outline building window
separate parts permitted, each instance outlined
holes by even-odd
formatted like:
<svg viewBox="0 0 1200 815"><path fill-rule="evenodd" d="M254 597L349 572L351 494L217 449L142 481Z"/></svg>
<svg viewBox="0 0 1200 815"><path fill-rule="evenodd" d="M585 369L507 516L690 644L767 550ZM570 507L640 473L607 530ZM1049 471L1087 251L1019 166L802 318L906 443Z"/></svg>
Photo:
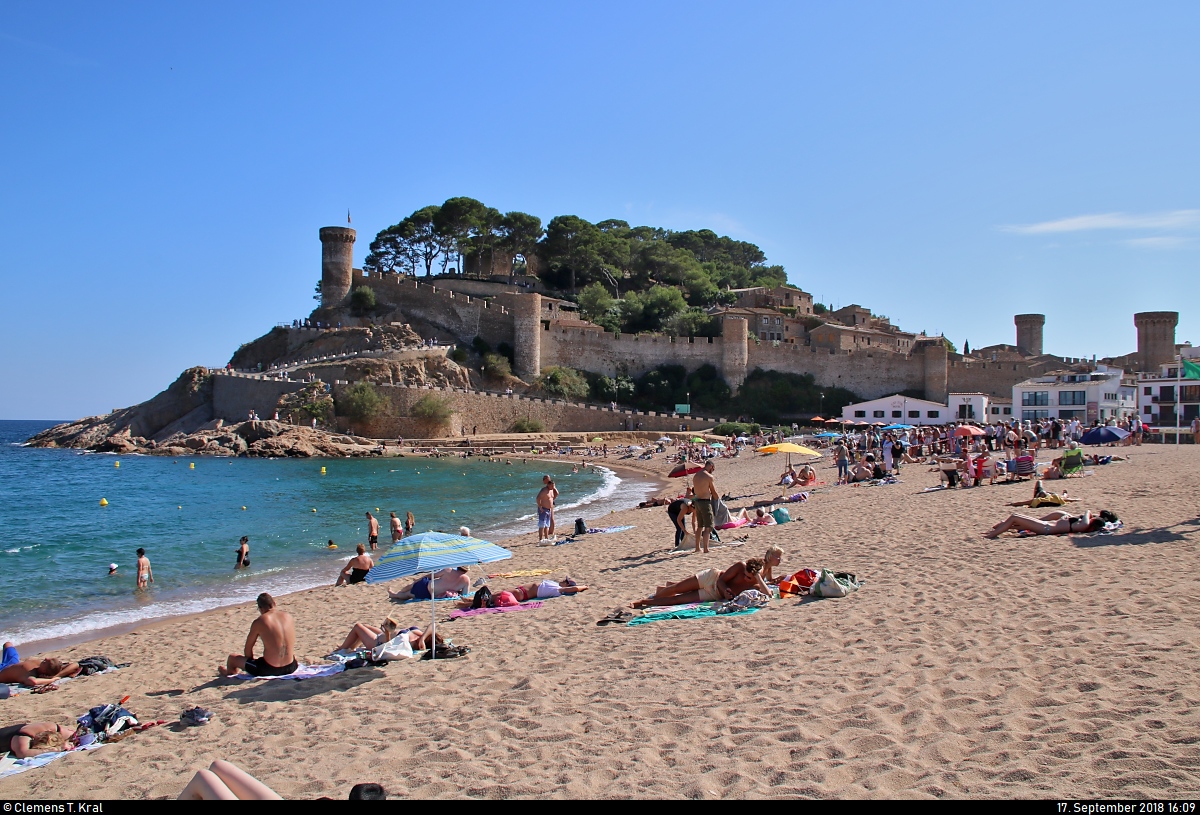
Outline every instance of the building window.
<svg viewBox="0 0 1200 815"><path fill-rule="evenodd" d="M1012 408L1010 407L1004 407L1003 410L1003 414L1006 415L1011 415L1012 413Z"/></svg>
<svg viewBox="0 0 1200 815"><path fill-rule="evenodd" d="M865 410L855 410L853 415L857 418L865 418L866 414Z"/></svg>
<svg viewBox="0 0 1200 815"><path fill-rule="evenodd" d="M778 326L782 324L782 322L781 318L777 317L776 317L774 321L774 324Z"/></svg>
<svg viewBox="0 0 1200 815"><path fill-rule="evenodd" d="M762 316L762 324L764 325L768 325L769 323L769 318L764 316L763 318Z"/></svg>
<svg viewBox="0 0 1200 815"><path fill-rule="evenodd" d="M1086 395L1086 391L1061 391L1057 394L1059 398L1058 405L1086 405L1087 400Z"/></svg>
<svg viewBox="0 0 1200 815"><path fill-rule="evenodd" d="M882 410L876 410L872 412L874 418L884 418L886 412Z"/></svg>
<svg viewBox="0 0 1200 815"><path fill-rule="evenodd" d="M1149 415L1153 414L1152 413L1152 408L1150 405L1146 405L1143 409L1144 414Z"/></svg>
<svg viewBox="0 0 1200 815"><path fill-rule="evenodd" d="M993 406L990 410L991 414L995 415L999 415L1000 411L999 407L995 406Z"/></svg>
<svg viewBox="0 0 1200 815"><path fill-rule="evenodd" d="M1084 410L1059 410L1058 414L1058 418L1064 420L1070 420L1075 419L1082 420L1086 419Z"/></svg>
<svg viewBox="0 0 1200 815"><path fill-rule="evenodd" d="M914 419L920 418L920 410L909 410L908 413L908 417Z"/></svg>
<svg viewBox="0 0 1200 815"><path fill-rule="evenodd" d="M1030 391L1022 393L1022 406L1026 407L1031 406L1045 406L1049 405L1049 391L1038 392Z"/></svg>
<svg viewBox="0 0 1200 815"><path fill-rule="evenodd" d="M891 413L892 418L898 419L903 417L902 411L898 410L893 410Z"/></svg>
<svg viewBox="0 0 1200 815"><path fill-rule="evenodd" d="M1146 396L1150 396L1152 392L1152 391L1151 387L1144 387L1144 395Z"/></svg>
<svg viewBox="0 0 1200 815"><path fill-rule="evenodd" d="M935 410L927 411L927 418L932 419L937 419L940 415L940 411Z"/></svg>
<svg viewBox="0 0 1200 815"><path fill-rule="evenodd" d="M1032 420L1045 419L1049 418L1049 410L1029 410L1027 409L1022 411L1022 420Z"/></svg>

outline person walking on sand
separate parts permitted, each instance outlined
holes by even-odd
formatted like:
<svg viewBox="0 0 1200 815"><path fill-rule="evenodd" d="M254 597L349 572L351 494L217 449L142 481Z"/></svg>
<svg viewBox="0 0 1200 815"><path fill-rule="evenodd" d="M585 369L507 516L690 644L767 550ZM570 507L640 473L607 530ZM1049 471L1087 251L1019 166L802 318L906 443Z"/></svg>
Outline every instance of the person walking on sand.
<svg viewBox="0 0 1200 815"><path fill-rule="evenodd" d="M235 569L248 568L250 564L248 536L243 536L240 540L238 549L236 555Z"/></svg>
<svg viewBox="0 0 1200 815"><path fill-rule="evenodd" d="M696 535L695 552L709 553L708 545L714 528L714 512L715 502L721 497L712 474L715 470L715 463L710 459L705 464L703 470L695 475L693 487L695 495L693 503L695 514L694 524Z"/></svg>
<svg viewBox="0 0 1200 815"><path fill-rule="evenodd" d="M368 537L368 542L372 551L377 550L378 546L379 524L377 519L367 510L366 515L369 524Z"/></svg>
<svg viewBox="0 0 1200 815"><path fill-rule="evenodd" d="M545 475L544 485L536 496L538 541L553 540L553 520L554 498L557 493L552 479Z"/></svg>
<svg viewBox="0 0 1200 815"><path fill-rule="evenodd" d="M401 540L403 536L402 522L396 514L395 512L390 512L390 523L391 539L393 544Z"/></svg>
<svg viewBox="0 0 1200 815"><path fill-rule="evenodd" d="M149 583L153 583L154 581L151 564L146 555L144 547L136 549L137 559L136 569L137 575L137 589L146 589Z"/></svg>
<svg viewBox="0 0 1200 815"><path fill-rule="evenodd" d="M226 666L218 666L218 674L223 677L233 676L241 669L252 676L282 676L294 673L299 667L294 655L295 637L294 620L290 614L276 608L276 602L270 594L264 592L257 597L259 616L251 625L242 655L232 654L228 656ZM260 638L263 643L263 657L254 658L254 648Z"/></svg>

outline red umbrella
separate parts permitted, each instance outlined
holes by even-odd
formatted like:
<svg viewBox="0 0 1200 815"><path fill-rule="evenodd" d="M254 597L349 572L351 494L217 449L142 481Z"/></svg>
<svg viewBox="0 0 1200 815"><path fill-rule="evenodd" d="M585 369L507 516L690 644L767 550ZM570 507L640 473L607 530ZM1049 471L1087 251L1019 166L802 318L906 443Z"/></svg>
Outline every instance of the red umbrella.
<svg viewBox="0 0 1200 815"><path fill-rule="evenodd" d="M702 470L704 466L698 465L679 464L669 473L668 477L673 478L689 476Z"/></svg>
<svg viewBox="0 0 1200 815"><path fill-rule="evenodd" d="M981 436L985 435L985 432L977 427L970 425L961 425L954 430L954 435L962 437L969 436Z"/></svg>

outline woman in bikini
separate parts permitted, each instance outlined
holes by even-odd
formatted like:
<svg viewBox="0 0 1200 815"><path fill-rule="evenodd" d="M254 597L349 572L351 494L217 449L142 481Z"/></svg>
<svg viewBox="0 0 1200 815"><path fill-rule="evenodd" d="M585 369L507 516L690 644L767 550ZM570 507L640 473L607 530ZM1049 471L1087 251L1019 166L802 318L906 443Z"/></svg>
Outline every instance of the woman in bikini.
<svg viewBox="0 0 1200 815"><path fill-rule="evenodd" d="M781 563L783 551L780 547L772 545L767 549L763 559L763 567L760 573L763 581L769 584L774 584L779 582L783 578L773 576L773 568L779 566Z"/></svg>
<svg viewBox="0 0 1200 815"><path fill-rule="evenodd" d="M339 649L345 651L361 648L372 649L384 644L400 635L407 634L409 642L413 650L424 650L430 647L433 641L440 638L433 631L426 635L418 626L399 630L399 624L393 617L388 617L379 628L367 624L356 623Z"/></svg>
<svg viewBox="0 0 1200 815"><path fill-rule="evenodd" d="M518 586L510 590L519 603L537 599L546 599L560 596L571 595L587 590L588 586L579 584L568 576L560 583L549 580L543 580L539 583L526 586Z"/></svg>
<svg viewBox="0 0 1200 815"><path fill-rule="evenodd" d="M71 749L70 741L74 733L72 729L50 722L19 725L1 730L0 747L11 752L14 757L20 759L27 758L48 752L58 752Z"/></svg>
<svg viewBox="0 0 1200 815"><path fill-rule="evenodd" d="M990 538L995 538L1007 531L1016 530L1036 535L1056 535L1093 532L1104 527L1105 523L1117 521L1117 515L1105 510L1094 516L1090 511L1085 511L1079 516L1073 516L1068 512L1061 510L1055 510L1039 518L1018 514L1014 514L1004 521L996 525L983 536Z"/></svg>

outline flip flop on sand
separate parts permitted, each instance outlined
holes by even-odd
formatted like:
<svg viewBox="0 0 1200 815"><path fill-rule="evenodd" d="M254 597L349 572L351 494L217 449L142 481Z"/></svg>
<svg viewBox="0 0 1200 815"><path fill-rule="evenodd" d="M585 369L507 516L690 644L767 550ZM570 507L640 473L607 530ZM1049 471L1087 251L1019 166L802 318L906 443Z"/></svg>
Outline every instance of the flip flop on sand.
<svg viewBox="0 0 1200 815"><path fill-rule="evenodd" d="M213 714L209 711L199 707L195 707L185 711L180 716L180 721L186 726L195 726L206 725L212 718Z"/></svg>
<svg viewBox="0 0 1200 815"><path fill-rule="evenodd" d="M608 616L596 622L597 626L602 626L612 624L626 624L636 616L634 612L626 609L617 608L610 612Z"/></svg>

